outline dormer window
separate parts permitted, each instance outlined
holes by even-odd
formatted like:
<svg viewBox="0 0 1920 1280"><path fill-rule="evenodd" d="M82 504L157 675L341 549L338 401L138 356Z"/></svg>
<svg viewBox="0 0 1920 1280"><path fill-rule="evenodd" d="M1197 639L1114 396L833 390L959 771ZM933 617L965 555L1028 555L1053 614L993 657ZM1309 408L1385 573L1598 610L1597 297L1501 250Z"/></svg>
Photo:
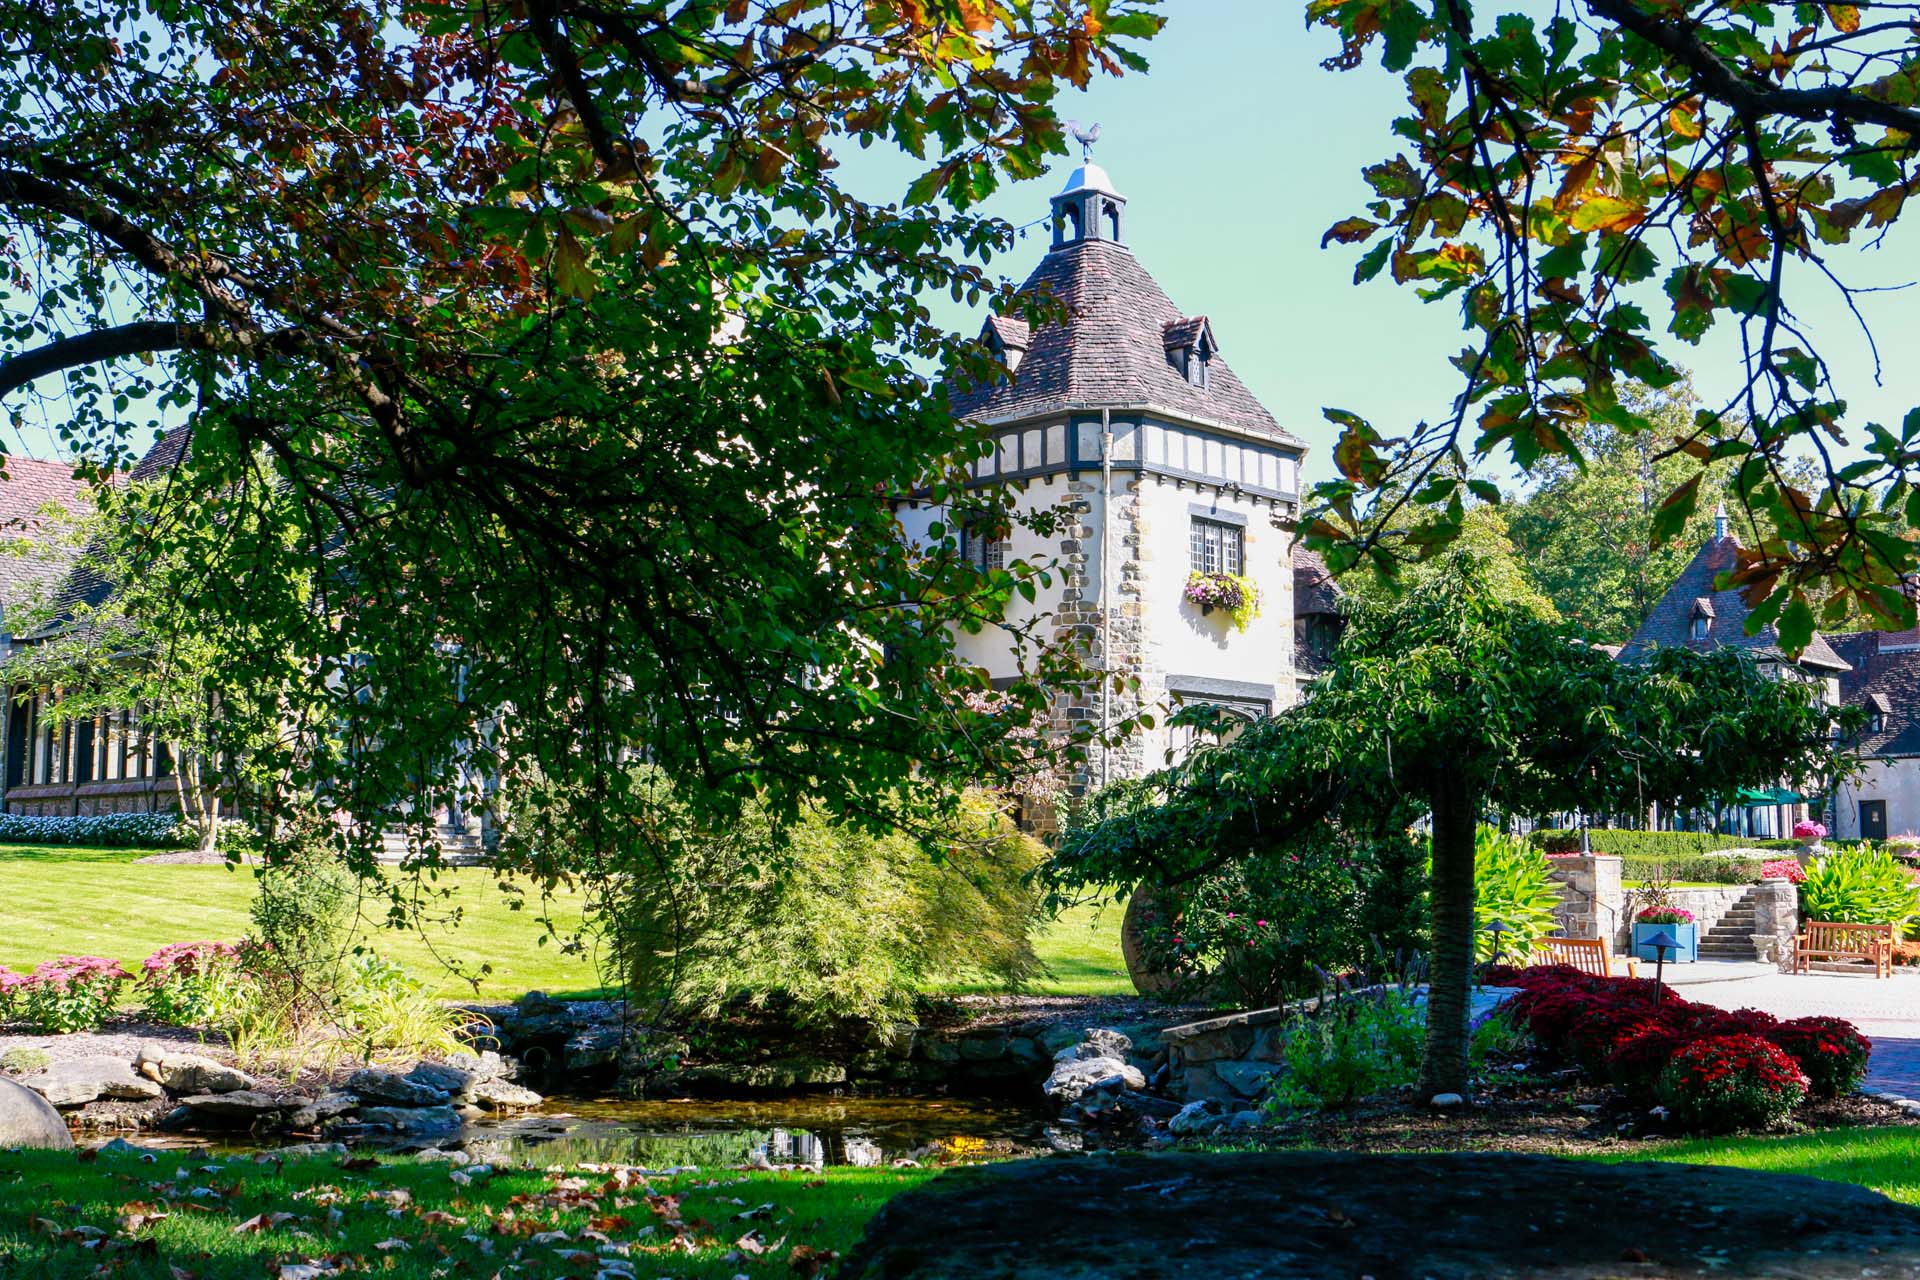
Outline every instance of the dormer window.
<svg viewBox="0 0 1920 1280"><path fill-rule="evenodd" d="M1884 694L1872 693L1867 696L1868 724L1868 733L1876 735L1883 733L1887 727L1889 704Z"/></svg>
<svg viewBox="0 0 1920 1280"><path fill-rule="evenodd" d="M1692 624L1692 638L1697 641L1703 641L1709 638L1711 626L1711 619L1703 615L1695 615Z"/></svg>
<svg viewBox="0 0 1920 1280"><path fill-rule="evenodd" d="M1169 363L1193 388L1205 389L1210 385L1210 363L1217 349L1208 318L1201 316L1167 322L1163 327L1163 337Z"/></svg>
<svg viewBox="0 0 1920 1280"><path fill-rule="evenodd" d="M1697 643L1708 641L1711 635L1715 612L1711 599L1707 597L1700 597L1695 600L1690 617L1689 639Z"/></svg>
<svg viewBox="0 0 1920 1280"><path fill-rule="evenodd" d="M1026 321L1011 317L994 316L987 318L981 337L988 349L1003 363L1010 374L1016 373L1030 343L1030 327Z"/></svg>

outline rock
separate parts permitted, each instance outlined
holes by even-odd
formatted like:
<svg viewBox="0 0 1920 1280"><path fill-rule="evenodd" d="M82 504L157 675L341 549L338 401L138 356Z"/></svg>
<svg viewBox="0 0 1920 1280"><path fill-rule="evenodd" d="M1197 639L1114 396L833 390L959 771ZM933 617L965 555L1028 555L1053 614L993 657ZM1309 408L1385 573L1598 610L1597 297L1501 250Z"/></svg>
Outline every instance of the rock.
<svg viewBox="0 0 1920 1280"><path fill-rule="evenodd" d="M1118 1092L1125 1089L1144 1089L1146 1082L1145 1075L1116 1057L1060 1060L1042 1087L1043 1092L1057 1107L1078 1102L1088 1093L1098 1091Z"/></svg>
<svg viewBox="0 0 1920 1280"><path fill-rule="evenodd" d="M1127 1114L1162 1120L1170 1119L1183 1109L1183 1104L1173 1100L1159 1097L1140 1091L1130 1091L1118 1096L1117 1106Z"/></svg>
<svg viewBox="0 0 1920 1280"><path fill-rule="evenodd" d="M462 1094L477 1082L478 1077L473 1073L447 1063L426 1061L418 1064L402 1077L408 1082L441 1092L451 1097Z"/></svg>
<svg viewBox="0 0 1920 1280"><path fill-rule="evenodd" d="M290 1128L297 1130L310 1130L329 1120L347 1113L361 1104L355 1095L340 1091L330 1091L306 1102L288 1115L287 1122Z"/></svg>
<svg viewBox="0 0 1920 1280"><path fill-rule="evenodd" d="M1430 1100L1430 1106L1436 1109L1443 1110L1455 1109L1464 1105L1466 1100L1461 1094L1453 1092L1445 1092L1434 1095Z"/></svg>
<svg viewBox="0 0 1920 1280"><path fill-rule="evenodd" d="M152 1100L164 1097L164 1091L158 1082L136 1074L131 1064L123 1059L105 1056L95 1056L54 1063L41 1073L23 1078L20 1083L39 1094L56 1107L76 1107L102 1098L128 1100Z"/></svg>
<svg viewBox="0 0 1920 1280"><path fill-rule="evenodd" d="M462 1167L472 1162L474 1158L469 1152L455 1148L428 1148L414 1153L414 1159L419 1162L444 1163Z"/></svg>
<svg viewBox="0 0 1920 1280"><path fill-rule="evenodd" d="M480 1081L474 1086L469 1095L473 1104L489 1110L525 1109L540 1105L544 1100L543 1096L532 1090L502 1079Z"/></svg>
<svg viewBox="0 0 1920 1280"><path fill-rule="evenodd" d="M312 1142L308 1143L293 1144L279 1148L265 1154L285 1159L302 1159L337 1158L347 1155L348 1149L345 1144L338 1142Z"/></svg>
<svg viewBox="0 0 1920 1280"><path fill-rule="evenodd" d="M624 1035L622 1028L616 1025L602 1025L589 1027L572 1035L566 1040L563 1050L563 1063L568 1072L582 1072L613 1064L618 1057Z"/></svg>
<svg viewBox="0 0 1920 1280"><path fill-rule="evenodd" d="M1123 1061L1132 1049L1132 1041L1118 1031L1097 1028L1088 1030L1077 1044L1071 1045L1056 1052L1053 1059L1056 1063L1079 1060L1109 1058Z"/></svg>
<svg viewBox="0 0 1920 1280"><path fill-rule="evenodd" d="M445 1066L465 1072L472 1083L512 1077L516 1070L516 1064L490 1048L478 1054L460 1053L449 1055L444 1061Z"/></svg>
<svg viewBox="0 0 1920 1280"><path fill-rule="evenodd" d="M353 1073L346 1082L346 1088L363 1101L407 1107L421 1107L441 1105L449 1102L448 1090L420 1083L403 1074L388 1070L368 1068Z"/></svg>
<svg viewBox="0 0 1920 1280"><path fill-rule="evenodd" d="M51 1063L51 1054L45 1049L24 1046L10 1049L0 1054L0 1072L16 1075L21 1075L45 1070Z"/></svg>
<svg viewBox="0 0 1920 1280"><path fill-rule="evenodd" d="M145 1154L141 1149L128 1142L123 1138L116 1137L96 1148L98 1154L104 1156L137 1156Z"/></svg>
<svg viewBox="0 0 1920 1280"><path fill-rule="evenodd" d="M251 1123L287 1112L293 1112L310 1103L310 1099L299 1095L275 1096L254 1089L226 1093L190 1096L182 1099L181 1106L194 1122Z"/></svg>
<svg viewBox="0 0 1920 1280"><path fill-rule="evenodd" d="M1268 1092L1275 1076L1281 1074L1280 1068L1269 1064L1252 1062L1222 1060L1213 1064L1214 1075L1242 1098L1260 1098Z"/></svg>
<svg viewBox="0 0 1920 1280"><path fill-rule="evenodd" d="M1645 1274L1920 1280L1920 1210L1859 1187L1792 1175L1659 1163L1610 1165L1505 1153L1387 1155L1318 1151L1217 1154L1173 1151L1113 1159L1028 1160L956 1168L887 1202L834 1274L841 1280L1121 1276L1233 1277L1237 1280L1356 1280L1359 1276L1579 1278ZM1591 1205L1675 1206L1665 1212L1582 1212ZM1782 1205L1817 1205L1819 1220L1795 1222Z"/></svg>
<svg viewBox="0 0 1920 1280"><path fill-rule="evenodd" d="M428 1107L378 1106L363 1107L357 1117L359 1124L368 1128L388 1131L403 1137L438 1137L459 1133L464 1127L464 1123L452 1106Z"/></svg>
<svg viewBox="0 0 1920 1280"><path fill-rule="evenodd" d="M921 1054L928 1061L938 1063L954 1063L960 1060L961 1052L959 1043L949 1035L934 1034L924 1038L920 1044Z"/></svg>
<svg viewBox="0 0 1920 1280"><path fill-rule="evenodd" d="M998 1059L1006 1055L1009 1039L1004 1030L977 1031L963 1036L958 1044L961 1060L976 1062Z"/></svg>
<svg viewBox="0 0 1920 1280"><path fill-rule="evenodd" d="M1167 1123L1168 1131L1177 1136L1196 1136L1210 1132L1220 1124L1223 1118L1215 1103L1209 1100L1199 1100L1185 1104Z"/></svg>
<svg viewBox="0 0 1920 1280"><path fill-rule="evenodd" d="M1228 1117L1222 1127L1238 1131L1243 1131L1261 1128L1266 1124L1266 1116L1258 1110L1241 1110Z"/></svg>
<svg viewBox="0 0 1920 1280"><path fill-rule="evenodd" d="M10 1080L0 1078L0 1149L38 1149L71 1150L74 1146L71 1134L52 1104L39 1094Z"/></svg>
<svg viewBox="0 0 1920 1280"><path fill-rule="evenodd" d="M162 1084L171 1092L180 1095L226 1093L256 1088L256 1081L244 1072L206 1056L171 1051L159 1046L147 1045L142 1047L136 1063L143 1075Z"/></svg>
<svg viewBox="0 0 1920 1280"><path fill-rule="evenodd" d="M1037 1066L1048 1061L1048 1056L1039 1040L1030 1036L1015 1036L1008 1041L1007 1056L1015 1062L1027 1066Z"/></svg>

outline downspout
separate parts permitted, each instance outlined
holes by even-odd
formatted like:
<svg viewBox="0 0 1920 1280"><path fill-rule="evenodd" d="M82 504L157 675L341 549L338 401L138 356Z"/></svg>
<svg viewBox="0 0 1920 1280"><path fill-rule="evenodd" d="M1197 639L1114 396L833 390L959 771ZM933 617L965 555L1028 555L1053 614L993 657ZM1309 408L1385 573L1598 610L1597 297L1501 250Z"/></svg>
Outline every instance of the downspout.
<svg viewBox="0 0 1920 1280"><path fill-rule="evenodd" d="M1112 492L1112 431L1109 408L1102 408L1101 413L1101 449L1102 521L1100 558L1101 644L1102 677L1100 711L1101 723L1101 787L1105 787L1110 782L1110 751L1107 740L1111 725L1112 653L1111 647L1112 559L1111 514Z"/></svg>

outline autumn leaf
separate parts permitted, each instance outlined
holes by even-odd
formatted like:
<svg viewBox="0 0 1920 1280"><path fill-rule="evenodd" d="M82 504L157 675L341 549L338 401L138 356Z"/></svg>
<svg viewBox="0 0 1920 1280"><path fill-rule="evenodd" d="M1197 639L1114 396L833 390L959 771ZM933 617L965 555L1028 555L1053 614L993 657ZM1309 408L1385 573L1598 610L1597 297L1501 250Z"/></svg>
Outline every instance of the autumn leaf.
<svg viewBox="0 0 1920 1280"><path fill-rule="evenodd" d="M1613 195L1597 194L1586 198L1571 214L1570 223L1577 231L1605 231L1622 232L1630 230L1644 220L1647 211L1643 205Z"/></svg>
<svg viewBox="0 0 1920 1280"><path fill-rule="evenodd" d="M1859 8L1850 4L1826 4L1824 8L1829 18L1842 33L1852 34L1858 30L1861 21Z"/></svg>

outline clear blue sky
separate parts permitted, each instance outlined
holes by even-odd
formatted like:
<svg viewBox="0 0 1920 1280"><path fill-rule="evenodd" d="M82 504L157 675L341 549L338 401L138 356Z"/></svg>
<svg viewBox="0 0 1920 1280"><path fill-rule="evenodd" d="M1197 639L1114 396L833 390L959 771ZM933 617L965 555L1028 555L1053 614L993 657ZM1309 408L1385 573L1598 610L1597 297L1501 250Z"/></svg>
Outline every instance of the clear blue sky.
<svg viewBox="0 0 1920 1280"><path fill-rule="evenodd" d="M1303 29L1301 4L1287 0L1173 0L1167 30L1148 47L1151 73L1097 81L1089 93L1063 96L1060 113L1103 125L1096 156L1129 199L1127 236L1134 250L1183 310L1210 315L1225 358L1286 426L1310 442L1309 479L1323 477L1333 432L1321 415L1322 405L1352 409L1393 435L1416 420L1443 414L1459 382L1446 359L1463 343L1456 310L1449 302L1431 306L1382 278L1358 289L1350 283L1356 248L1318 248L1323 229L1367 199L1359 168L1392 153L1388 124L1404 103L1399 82L1373 64L1345 73L1323 71L1318 61L1335 50L1331 34ZM1839 374L1856 422L1872 415L1891 422L1920 401L1920 362L1908 354L1909 335L1920 327L1920 289L1864 298L1887 364L1884 388L1874 387L1864 343L1832 290L1819 286L1805 315ZM1897 284L1920 278L1920 228L1905 228L1886 249L1843 254L1835 265L1855 283ZM876 199L902 195L916 168L890 148L844 152L842 177ZM1700 349L1673 343L1668 353L1693 369L1703 392L1725 394L1734 384L1739 350L1724 322ZM1077 160L1063 158L1049 177L1003 189L985 210L1019 224L1039 218ZM997 269L1022 278L1045 249L1045 232L1038 228ZM971 331L980 319L942 296L929 300L942 320ZM32 426L11 444L41 457L57 452L47 432Z"/></svg>

